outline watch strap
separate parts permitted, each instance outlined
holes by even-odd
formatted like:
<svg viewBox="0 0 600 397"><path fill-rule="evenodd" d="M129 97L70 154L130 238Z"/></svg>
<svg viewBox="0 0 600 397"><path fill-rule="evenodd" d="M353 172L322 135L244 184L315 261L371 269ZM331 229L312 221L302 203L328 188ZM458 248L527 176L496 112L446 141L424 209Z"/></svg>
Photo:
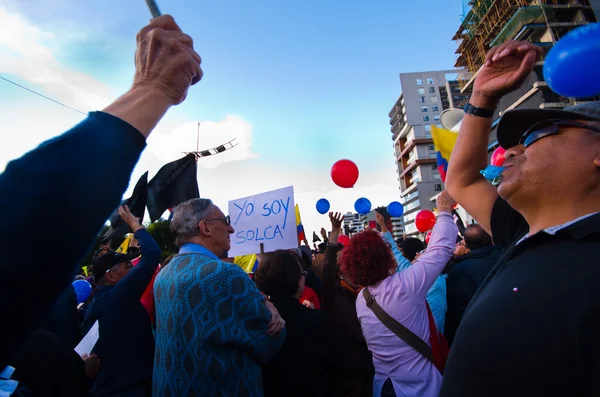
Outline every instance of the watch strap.
<svg viewBox="0 0 600 397"><path fill-rule="evenodd" d="M494 117L495 109L490 109L477 107L469 103L467 103L464 108L464 113L472 115L478 117L486 118L490 118Z"/></svg>

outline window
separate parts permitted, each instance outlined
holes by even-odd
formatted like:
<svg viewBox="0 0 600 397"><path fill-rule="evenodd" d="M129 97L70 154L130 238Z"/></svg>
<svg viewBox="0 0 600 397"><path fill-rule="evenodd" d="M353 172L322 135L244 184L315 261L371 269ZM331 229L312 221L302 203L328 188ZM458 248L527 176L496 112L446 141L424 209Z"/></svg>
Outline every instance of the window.
<svg viewBox="0 0 600 397"><path fill-rule="evenodd" d="M427 113L428 111L428 107L426 106L422 106L421 109L422 112Z"/></svg>
<svg viewBox="0 0 600 397"><path fill-rule="evenodd" d="M429 93L433 94L436 93L435 88L436 87L429 87Z"/></svg>
<svg viewBox="0 0 600 397"><path fill-rule="evenodd" d="M438 100L437 96L430 96L431 103L432 102L438 102Z"/></svg>
<svg viewBox="0 0 600 397"><path fill-rule="evenodd" d="M420 101L421 103L425 103L425 97L420 97Z"/></svg>
<svg viewBox="0 0 600 397"><path fill-rule="evenodd" d="M436 172L432 173L432 179L435 181L441 181L441 177L439 173L440 172Z"/></svg>
<svg viewBox="0 0 600 397"><path fill-rule="evenodd" d="M437 126L435 127L439 128L443 128L442 124L439 123L435 125Z"/></svg>
<svg viewBox="0 0 600 397"><path fill-rule="evenodd" d="M436 164L432 164L431 166L431 170L433 171L437 171L437 166Z"/></svg>
<svg viewBox="0 0 600 397"><path fill-rule="evenodd" d="M429 122L430 120L429 116L423 116L423 121L425 122Z"/></svg>
<svg viewBox="0 0 600 397"><path fill-rule="evenodd" d="M424 131L428 132L431 131L431 125L427 124L425 125L424 126Z"/></svg>
<svg viewBox="0 0 600 397"><path fill-rule="evenodd" d="M416 80L417 84L418 85L423 85L423 81L422 79L418 79Z"/></svg>
<svg viewBox="0 0 600 397"><path fill-rule="evenodd" d="M433 151L435 151L435 146L433 144L429 144L431 145L428 145L428 150Z"/></svg>
<svg viewBox="0 0 600 397"><path fill-rule="evenodd" d="M437 192L441 192L442 190L442 185L440 184L435 184L434 186L434 190Z"/></svg>
<svg viewBox="0 0 600 397"><path fill-rule="evenodd" d="M424 95L425 93L425 89L423 88L418 88L418 94L420 95Z"/></svg>
<svg viewBox="0 0 600 397"><path fill-rule="evenodd" d="M440 119L440 115L434 115L434 121L439 121Z"/></svg>
<svg viewBox="0 0 600 397"><path fill-rule="evenodd" d="M432 107L432 111L437 112L439 111L439 106L437 105L433 105Z"/></svg>
<svg viewBox="0 0 600 397"><path fill-rule="evenodd" d="M434 80L431 78L427 78L427 84L432 85L434 84Z"/></svg>

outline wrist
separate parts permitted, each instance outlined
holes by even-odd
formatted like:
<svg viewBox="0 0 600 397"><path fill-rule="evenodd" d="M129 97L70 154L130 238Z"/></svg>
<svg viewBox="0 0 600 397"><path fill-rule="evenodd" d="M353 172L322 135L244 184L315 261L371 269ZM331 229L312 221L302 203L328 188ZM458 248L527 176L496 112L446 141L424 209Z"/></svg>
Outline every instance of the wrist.
<svg viewBox="0 0 600 397"><path fill-rule="evenodd" d="M469 100L470 104L476 107L486 109L495 109L498 102L497 98L491 95L482 92L474 91Z"/></svg>
<svg viewBox="0 0 600 397"><path fill-rule="evenodd" d="M145 228L141 225L139 224L132 224L128 226L132 229L133 233L138 232L136 231L140 230Z"/></svg>
<svg viewBox="0 0 600 397"><path fill-rule="evenodd" d="M148 136L168 110L173 105L172 99L161 90L149 85L134 85L132 88L104 109L103 112L107 113L119 118L128 123L138 130L144 137Z"/></svg>

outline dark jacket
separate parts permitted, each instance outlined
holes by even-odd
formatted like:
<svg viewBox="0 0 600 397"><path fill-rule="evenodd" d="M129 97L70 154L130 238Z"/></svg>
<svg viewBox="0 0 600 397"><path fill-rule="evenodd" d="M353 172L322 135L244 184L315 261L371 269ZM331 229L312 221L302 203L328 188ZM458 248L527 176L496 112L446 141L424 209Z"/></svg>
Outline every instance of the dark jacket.
<svg viewBox="0 0 600 397"><path fill-rule="evenodd" d="M304 306L294 297L270 297L273 303L286 323L287 336L281 348L272 361L263 367L263 381L265 397L280 397L284 396L295 397L329 396L329 363L333 355L327 330L325 314L321 310L310 309Z"/></svg>
<svg viewBox="0 0 600 397"><path fill-rule="evenodd" d="M0 302L4 302L1 312L2 324L0 328L0 367L7 363L25 341L32 330L39 327L56 299L68 287L79 272L81 261L97 238L97 234L119 203L129 183L131 173L145 145L145 140L142 134L124 120L102 112L91 112L89 117L66 133L43 143L36 149L9 163L0 177L0 209L3 215L0 241L3 257L0 269Z"/></svg>
<svg viewBox="0 0 600 397"><path fill-rule="evenodd" d="M97 289L85 316L84 329L86 333L98 319L99 323L99 339L91 352L96 353L101 362L101 369L92 386L91 394L96 397L112 394L131 386L151 381L152 377L155 344L149 315L140 300L151 279L159 263L161 250L146 229L139 229L134 235L140 244L142 256L137 266L129 271L127 275L113 286L102 286Z"/></svg>
<svg viewBox="0 0 600 397"><path fill-rule="evenodd" d="M501 255L504 248L493 246L476 249L464 255L454 259L446 281L447 305L446 323L445 327L444 334L449 344L452 344L457 329L464 313L473 296Z"/></svg>
<svg viewBox="0 0 600 397"><path fill-rule="evenodd" d="M356 293L344 288L340 283L336 267L338 247L331 245L327 247L323 269L323 284L321 306L327 317L328 328L334 341L337 355L333 368L333 390L336 396L365 396L372 392L372 384L374 373L371 354L367 347L356 311Z"/></svg>
<svg viewBox="0 0 600 397"><path fill-rule="evenodd" d="M77 296L71 284L59 297L55 302L42 328L54 334L67 346L73 349L77 346L81 338L81 333L77 307Z"/></svg>

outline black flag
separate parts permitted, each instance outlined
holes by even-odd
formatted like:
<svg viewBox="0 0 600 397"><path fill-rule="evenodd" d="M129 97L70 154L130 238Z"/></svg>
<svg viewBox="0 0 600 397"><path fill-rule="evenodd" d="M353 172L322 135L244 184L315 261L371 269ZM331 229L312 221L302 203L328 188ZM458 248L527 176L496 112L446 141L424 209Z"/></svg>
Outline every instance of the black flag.
<svg viewBox="0 0 600 397"><path fill-rule="evenodd" d="M148 172L146 172L139 179L135 186L131 197L122 201L121 205L127 205L134 216L138 217L142 224L145 211L146 204L148 197ZM131 232L130 228L120 217L117 208L109 218L111 225L103 237L103 239L121 238L126 234Z"/></svg>
<svg viewBox="0 0 600 397"><path fill-rule="evenodd" d="M148 184L148 200L147 205L150 216L152 222L157 221L167 209L172 208L190 199L199 198L199 193L197 181L197 176L196 159L194 154L189 154L182 158L167 164L160 169L156 175Z"/></svg>

